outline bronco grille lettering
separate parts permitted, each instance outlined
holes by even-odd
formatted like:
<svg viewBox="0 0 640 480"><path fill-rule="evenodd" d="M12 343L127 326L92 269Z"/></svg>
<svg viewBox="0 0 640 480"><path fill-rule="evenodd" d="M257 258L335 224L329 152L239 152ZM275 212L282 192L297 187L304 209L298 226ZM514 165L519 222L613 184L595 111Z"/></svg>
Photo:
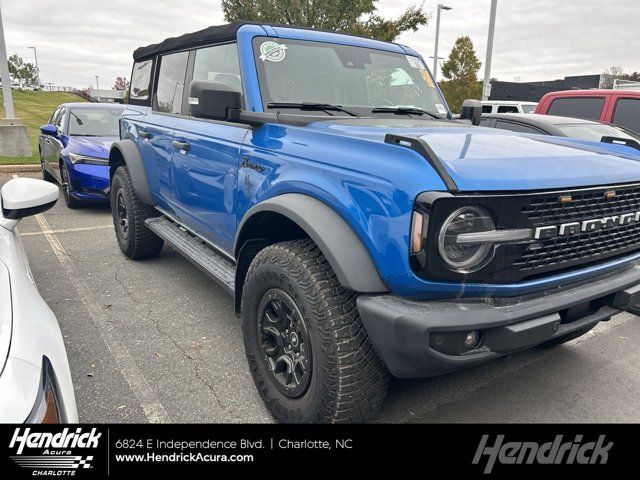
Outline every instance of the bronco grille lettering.
<svg viewBox="0 0 640 480"><path fill-rule="evenodd" d="M620 215L616 215L595 219L591 219L580 222L574 222L566 223L555 226L547 226L537 227L534 231L534 239L541 240L552 238L559 236L564 236L576 234L582 232L589 233L595 231L628 225L634 223L640 222L640 211Z"/></svg>

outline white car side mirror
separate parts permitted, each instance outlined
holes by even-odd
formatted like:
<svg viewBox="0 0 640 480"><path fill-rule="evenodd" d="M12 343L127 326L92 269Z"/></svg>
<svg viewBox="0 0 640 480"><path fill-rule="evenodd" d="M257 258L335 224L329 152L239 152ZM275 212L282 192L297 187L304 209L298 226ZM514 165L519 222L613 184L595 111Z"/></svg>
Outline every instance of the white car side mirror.
<svg viewBox="0 0 640 480"><path fill-rule="evenodd" d="M14 228L18 220L27 216L33 215L47 210L54 206L59 196L59 190L57 186L53 184L42 180L30 178L17 178L6 182L0 191L2 220L1 225L10 230Z"/></svg>

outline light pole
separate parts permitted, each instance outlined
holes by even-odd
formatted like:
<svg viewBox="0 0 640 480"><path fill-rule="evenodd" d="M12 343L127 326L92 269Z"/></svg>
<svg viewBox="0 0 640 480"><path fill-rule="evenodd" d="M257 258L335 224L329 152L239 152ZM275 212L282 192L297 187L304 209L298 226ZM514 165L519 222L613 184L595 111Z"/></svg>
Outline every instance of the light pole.
<svg viewBox="0 0 640 480"><path fill-rule="evenodd" d="M494 35L497 4L497 0L492 0L491 5L489 26L486 55L485 64L485 69L483 85L483 91L482 100L488 100L490 95L490 76Z"/></svg>
<svg viewBox="0 0 640 480"><path fill-rule="evenodd" d="M0 156L15 157L31 157L31 150L27 126L21 124L20 120L15 118L15 114L9 72L4 35L2 18L0 12L0 75L2 83L3 98L5 118L0 120Z"/></svg>
<svg viewBox="0 0 640 480"><path fill-rule="evenodd" d="M438 62L444 60L444 57L441 57L429 56L430 59L434 59L434 65L436 61L436 58ZM435 82L435 78L434 76L434 80Z"/></svg>
<svg viewBox="0 0 640 480"><path fill-rule="evenodd" d="M96 83L96 93L98 102L100 102L99 84L99 76L97 75L95 75Z"/></svg>
<svg viewBox="0 0 640 480"><path fill-rule="evenodd" d="M35 46L30 46L32 47L28 47L28 48L33 50L35 59L36 75L36 79L38 86L40 85L39 66L38 64L37 51Z"/></svg>
<svg viewBox="0 0 640 480"><path fill-rule="evenodd" d="M3 98L5 118L10 119L14 119L15 115L11 87L11 81L9 73L7 56L4 35L2 18L0 9L0 76L2 83Z"/></svg>
<svg viewBox="0 0 640 480"><path fill-rule="evenodd" d="M436 32L435 40L434 57L433 75L434 81L437 81L438 61L439 32L440 28L440 22L441 10L452 10L452 7L447 6L443 4L438 4L437 9Z"/></svg>

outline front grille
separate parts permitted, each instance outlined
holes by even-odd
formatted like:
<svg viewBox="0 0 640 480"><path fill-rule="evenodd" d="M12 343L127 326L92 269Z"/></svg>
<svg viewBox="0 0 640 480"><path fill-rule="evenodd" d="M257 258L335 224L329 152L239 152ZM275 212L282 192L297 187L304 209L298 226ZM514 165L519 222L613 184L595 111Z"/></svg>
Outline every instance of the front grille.
<svg viewBox="0 0 640 480"><path fill-rule="evenodd" d="M433 278L455 281L485 283L516 283L527 279L571 270L640 251L640 222L632 222L624 226L617 225L590 232L582 232L528 242L496 245L494 257L482 268L470 273L454 272L444 264L437 249L438 234L447 216L462 206L480 206L489 211L498 229L534 229L538 227L553 226L557 227L565 223L580 222L631 213L640 212L640 184L633 184L573 190L560 190L553 192L532 193L435 195L425 194L418 197L416 201L417 206L429 219L424 244L431 246L422 254L412 256L411 263L413 270L425 278Z"/></svg>
<svg viewBox="0 0 640 480"><path fill-rule="evenodd" d="M514 266L524 271L557 265L572 263L582 259L595 260L604 255L610 256L616 253L625 253L640 247L640 224L632 224L630 225L587 233L582 233L566 237L560 237L533 244L524 252L519 260L514 261Z"/></svg>
<svg viewBox="0 0 640 480"><path fill-rule="evenodd" d="M583 262L630 252L640 248L640 223L632 223L628 225L613 227L588 233L580 233L563 237L557 237L534 243L524 250L520 258L514 260L513 265L525 274L534 270L556 268ZM640 211L640 186L627 186L629 187L590 190L579 192L568 192L561 195L571 195L571 202L561 203L559 194L541 196L532 198L530 202L522 208L522 212L527 218L532 226L552 225L594 219ZM605 194L610 191L615 191L615 197L607 199Z"/></svg>
<svg viewBox="0 0 640 480"><path fill-rule="evenodd" d="M640 210L640 186L632 186L618 190L614 188L591 190L580 192L567 192L566 195L571 195L572 201L567 203L561 203L559 199L562 194L547 195L532 199L522 210L532 224L536 226L579 221L636 211ZM605 199L605 193L609 191L615 191L615 197L611 199Z"/></svg>

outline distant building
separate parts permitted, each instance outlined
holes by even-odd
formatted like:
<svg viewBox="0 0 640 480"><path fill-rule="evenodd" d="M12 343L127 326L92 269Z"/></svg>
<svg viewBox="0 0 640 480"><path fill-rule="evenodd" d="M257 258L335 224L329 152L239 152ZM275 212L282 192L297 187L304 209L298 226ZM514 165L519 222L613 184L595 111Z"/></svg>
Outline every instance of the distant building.
<svg viewBox="0 0 640 480"><path fill-rule="evenodd" d="M614 79L613 89L620 90L640 90L640 82L636 81L616 79Z"/></svg>
<svg viewBox="0 0 640 480"><path fill-rule="evenodd" d="M615 77L609 74L597 74L593 75L568 76L563 79L558 80L531 82L508 82L495 80L491 81L491 91L490 100L506 100L529 101L537 102L547 93L555 91L578 89L587 89L612 88Z"/></svg>
<svg viewBox="0 0 640 480"><path fill-rule="evenodd" d="M115 103L123 103L124 99L124 91L120 90L102 89L98 90L93 88L88 88L88 94L92 101L98 102Z"/></svg>

